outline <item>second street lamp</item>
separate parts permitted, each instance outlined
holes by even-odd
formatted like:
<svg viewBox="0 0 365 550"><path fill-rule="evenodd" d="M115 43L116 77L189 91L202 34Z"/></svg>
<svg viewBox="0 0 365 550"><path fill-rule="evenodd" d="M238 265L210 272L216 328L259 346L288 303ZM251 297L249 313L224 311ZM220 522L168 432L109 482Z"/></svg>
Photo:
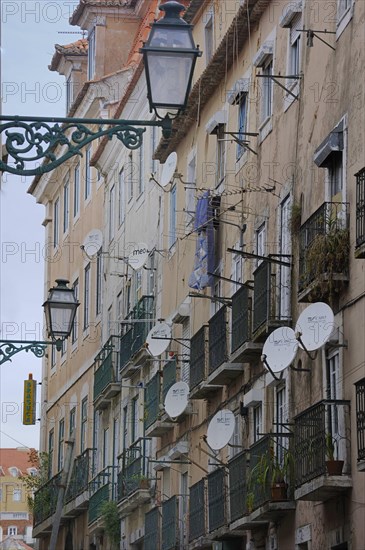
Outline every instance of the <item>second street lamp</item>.
<svg viewBox="0 0 365 550"><path fill-rule="evenodd" d="M0 365L11 360L12 356L22 351L29 351L39 358L44 357L47 346L55 346L59 352L62 348L62 342L70 336L72 330L77 308L80 305L75 296L74 289L66 287L68 282L66 279L56 279L57 286L50 289L47 301L43 305L46 317L46 323L48 336L53 340L46 341L0 340Z"/></svg>
<svg viewBox="0 0 365 550"><path fill-rule="evenodd" d="M0 170L23 176L34 176L50 172L74 156L82 154L82 149L94 140L107 135L110 140L114 135L128 148L132 150L141 147L146 126L157 126L162 128L163 137L167 138L171 135L172 127L171 112L163 117L157 114L157 109L173 110L175 115L185 109L190 91L196 59L202 54L194 44L192 33L192 26L186 23L179 15L186 7L175 1L169 1L159 7L165 14L164 18L153 24L149 39L141 51L144 59L150 111L155 111L158 119L153 121L112 119L98 119L38 117L28 116L27 117L0 115L0 134L4 135L3 144L6 154L0 161ZM57 146L62 146L62 151L59 157L54 154ZM97 130L91 129L88 125L97 126ZM40 165L34 168L34 162Z"/></svg>

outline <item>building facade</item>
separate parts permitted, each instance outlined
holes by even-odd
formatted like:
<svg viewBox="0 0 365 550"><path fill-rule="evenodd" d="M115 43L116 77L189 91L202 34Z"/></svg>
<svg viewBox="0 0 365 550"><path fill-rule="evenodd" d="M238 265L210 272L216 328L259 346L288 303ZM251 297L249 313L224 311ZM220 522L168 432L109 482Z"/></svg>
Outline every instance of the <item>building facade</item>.
<svg viewBox="0 0 365 550"><path fill-rule="evenodd" d="M36 471L29 462L29 449L24 447L17 448L0 449L0 542L13 538L20 541L33 545L35 541L32 536L33 517L28 505L28 492L26 486L22 480L22 476L27 475L37 475Z"/></svg>
<svg viewBox="0 0 365 550"><path fill-rule="evenodd" d="M365 203L363 45L364 2L358 1L192 0L186 3L185 20L194 25L194 38L204 54L198 59L187 109L174 120L172 138L164 139L156 128L146 130L142 148L130 152L117 139L95 141L90 152L53 176L42 176L33 182L31 192L47 207L46 232L54 253L57 235L63 252L58 262L46 263L47 286L63 271L74 285L79 280L79 333L75 347L69 342L63 356L44 361L43 401L47 403L40 447L54 457L49 486L56 492L68 445L74 449L61 519L60 548L69 540L75 549L107 548L113 538L103 502L113 502L120 529L119 542L121 549L233 549L362 550L364 543L365 377L364 314ZM125 3L83 0L76 9L70 22L88 31L88 53L78 54L78 46L58 47L51 66L69 79L75 70L84 75L69 111L70 115L148 120L145 79L138 53L160 2L132 1ZM308 336L297 322L310 303L320 317L329 305L333 313L326 341L321 342L320 319L311 319L308 331L314 346L300 349L271 373L271 345L294 329L289 355L300 332ZM67 201L74 205L75 189L86 192L74 177L79 160L95 176L88 206L80 200L80 216L69 225L69 240L59 233ZM46 549L56 506L36 521L35 534ZM174 416L169 400L177 382L189 385L183 411ZM329 475L326 464L331 459L342 461L342 474ZM63 254L67 243L77 243L72 261ZM60 185L70 172L70 197ZM151 339L151 329L165 327L159 339ZM285 491L278 497L272 489L282 485ZM217 424L227 423L222 435ZM66 433L75 443L66 445Z"/></svg>

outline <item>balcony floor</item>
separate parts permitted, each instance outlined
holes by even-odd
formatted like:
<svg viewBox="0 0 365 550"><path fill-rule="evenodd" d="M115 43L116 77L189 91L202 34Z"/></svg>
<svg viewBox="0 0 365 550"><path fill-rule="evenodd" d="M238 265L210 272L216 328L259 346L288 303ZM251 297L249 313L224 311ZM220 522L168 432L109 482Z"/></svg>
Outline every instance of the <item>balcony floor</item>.
<svg viewBox="0 0 365 550"><path fill-rule="evenodd" d="M145 429L145 435L148 437L160 437L166 433L167 432L174 429L175 423L170 420L164 419L160 419L162 420L156 420L152 425Z"/></svg>
<svg viewBox="0 0 365 550"><path fill-rule="evenodd" d="M352 479L351 475L333 475L335 476L322 475L302 485L297 489L295 491L295 500L314 501L325 501L335 497L344 492L352 488Z"/></svg>
<svg viewBox="0 0 365 550"><path fill-rule="evenodd" d="M207 381L207 385L226 385L243 373L244 369L243 363L237 363L225 362L209 374Z"/></svg>
<svg viewBox="0 0 365 550"><path fill-rule="evenodd" d="M118 504L118 510L122 517L123 517L129 514L134 510L139 507L143 504L151 500L151 494L150 489L138 489L129 496L124 498Z"/></svg>
<svg viewBox="0 0 365 550"><path fill-rule="evenodd" d="M81 514L88 509L89 497L89 492L90 491L86 490L77 496L66 504L64 505L63 512L63 516L71 517L75 517Z"/></svg>
<svg viewBox="0 0 365 550"><path fill-rule="evenodd" d="M323 273L320 278L317 278L300 291L298 293L298 302L305 302L303 303L318 301L319 298L323 299L330 294L330 289L329 276L327 273ZM333 293L337 295L336 286L341 290L344 284L348 283L349 279L348 275L343 273L335 273L331 275L332 282L331 283Z"/></svg>
<svg viewBox="0 0 365 550"><path fill-rule="evenodd" d="M263 344L254 342L250 340L247 341L231 354L230 358L232 362L237 363L249 363L256 360L260 356L262 352Z"/></svg>
<svg viewBox="0 0 365 550"><path fill-rule="evenodd" d="M112 398L116 396L121 390L121 382L114 382L109 384L108 384L94 401L94 408L97 410L101 410L106 408L110 405Z"/></svg>
<svg viewBox="0 0 365 550"><path fill-rule="evenodd" d="M255 510L250 514L238 519L230 524L230 529L235 531L240 530L251 530L257 528L270 522L275 522L286 514L295 510L296 506L295 501L289 500L284 501L273 501L267 502Z"/></svg>
<svg viewBox="0 0 365 550"><path fill-rule="evenodd" d="M190 399L203 399L207 398L217 391L222 389L224 387L221 385L208 385L206 380L204 380L192 389L190 391Z"/></svg>

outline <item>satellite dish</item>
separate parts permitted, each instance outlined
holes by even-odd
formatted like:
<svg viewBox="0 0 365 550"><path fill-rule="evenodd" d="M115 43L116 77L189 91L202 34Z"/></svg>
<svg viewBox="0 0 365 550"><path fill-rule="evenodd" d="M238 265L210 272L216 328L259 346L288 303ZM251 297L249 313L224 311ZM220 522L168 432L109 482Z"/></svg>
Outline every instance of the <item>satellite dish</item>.
<svg viewBox="0 0 365 550"><path fill-rule="evenodd" d="M176 152L172 152L168 157L163 165L161 176L160 184L162 187L166 187L170 182L175 172L175 171L177 164L177 156Z"/></svg>
<svg viewBox="0 0 365 550"><path fill-rule="evenodd" d="M86 236L83 242L83 246L82 248L88 257L92 257L96 255L100 249L102 245L103 241L103 236L101 230L97 229L92 229Z"/></svg>
<svg viewBox="0 0 365 550"><path fill-rule="evenodd" d="M235 425L235 419L231 410L223 409L214 415L212 419L209 424L207 432L207 442L210 447L214 450L219 450L226 446L233 434Z"/></svg>
<svg viewBox="0 0 365 550"><path fill-rule="evenodd" d="M272 371L277 373L280 372L290 365L296 354L298 347L298 342L296 339L294 330L288 327L280 327L273 331L266 340L263 347L262 354L266 356L266 360Z"/></svg>
<svg viewBox="0 0 365 550"><path fill-rule="evenodd" d="M128 264L135 270L137 270L144 266L147 261L149 254L148 246L144 243L137 243L133 248L130 253L128 257Z"/></svg>
<svg viewBox="0 0 365 550"><path fill-rule="evenodd" d="M318 349L324 345L329 339L334 327L334 314L331 308L326 303L318 302L310 305L301 313L297 321L295 329L295 333L300 333L302 342L308 351L313 351ZM304 348L299 341L299 345L303 350Z"/></svg>
<svg viewBox="0 0 365 550"><path fill-rule="evenodd" d="M167 350L171 340L171 327L166 323L161 322L156 324L150 331L147 336L146 341L148 345L148 349L151 354L155 357L160 356L163 352Z"/></svg>
<svg viewBox="0 0 365 550"><path fill-rule="evenodd" d="M171 417L169 418L175 418L181 415L185 410L188 404L189 387L187 383L183 381L179 381L172 385L169 389L166 395L164 404L166 413Z"/></svg>

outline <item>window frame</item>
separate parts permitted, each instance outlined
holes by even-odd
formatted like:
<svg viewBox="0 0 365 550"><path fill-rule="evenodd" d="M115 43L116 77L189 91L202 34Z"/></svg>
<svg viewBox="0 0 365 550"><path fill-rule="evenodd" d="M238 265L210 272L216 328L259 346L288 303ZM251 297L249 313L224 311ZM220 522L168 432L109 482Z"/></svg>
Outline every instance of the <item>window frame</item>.
<svg viewBox="0 0 365 550"><path fill-rule="evenodd" d="M91 187L92 186L91 171L90 161L91 157L91 145L90 145L86 148L85 153L85 171L84 186L85 184L84 193L84 200L86 201L90 199L92 190Z"/></svg>
<svg viewBox="0 0 365 550"><path fill-rule="evenodd" d="M60 218L59 220L60 206L60 202L59 197L57 197L54 202L53 207L53 245L56 249L60 242L60 235L59 226Z"/></svg>
<svg viewBox="0 0 365 550"><path fill-rule="evenodd" d="M78 162L74 168L74 187L73 208L73 217L74 219L78 217L80 213L80 162Z"/></svg>
<svg viewBox="0 0 365 550"><path fill-rule="evenodd" d="M83 319L83 327L84 331L89 328L90 320L90 292L91 270L91 265L89 262L84 269L84 295L83 314L84 312Z"/></svg>
<svg viewBox="0 0 365 550"><path fill-rule="evenodd" d="M86 450L87 446L87 426L88 416L87 412L88 402L88 398L87 396L82 399L81 404L81 413L80 418L81 416L80 431L80 452L82 453Z"/></svg>
<svg viewBox="0 0 365 550"><path fill-rule="evenodd" d="M74 321L71 333L71 341L72 345L73 345L77 344L78 336L78 329L79 321L78 310L77 308ZM76 300L78 300L79 296L79 278L76 278L72 286Z"/></svg>
<svg viewBox="0 0 365 550"><path fill-rule="evenodd" d="M59 420L58 431L58 472L59 472L63 469L64 459L64 449L65 429L65 425L64 418L63 418Z"/></svg>
<svg viewBox="0 0 365 550"><path fill-rule="evenodd" d="M87 74L88 80L92 80L94 78L95 74L95 69L96 65L95 61L96 47L96 27L94 26L92 30L88 32L88 55Z"/></svg>
<svg viewBox="0 0 365 550"><path fill-rule="evenodd" d="M177 186L176 184L171 188L170 193L169 216L169 223L168 244L168 248L171 249L176 242L177 238Z"/></svg>
<svg viewBox="0 0 365 550"><path fill-rule="evenodd" d="M64 185L63 188L63 233L65 234L67 233L69 229L70 215L70 181L69 174L68 174L65 179Z"/></svg>

